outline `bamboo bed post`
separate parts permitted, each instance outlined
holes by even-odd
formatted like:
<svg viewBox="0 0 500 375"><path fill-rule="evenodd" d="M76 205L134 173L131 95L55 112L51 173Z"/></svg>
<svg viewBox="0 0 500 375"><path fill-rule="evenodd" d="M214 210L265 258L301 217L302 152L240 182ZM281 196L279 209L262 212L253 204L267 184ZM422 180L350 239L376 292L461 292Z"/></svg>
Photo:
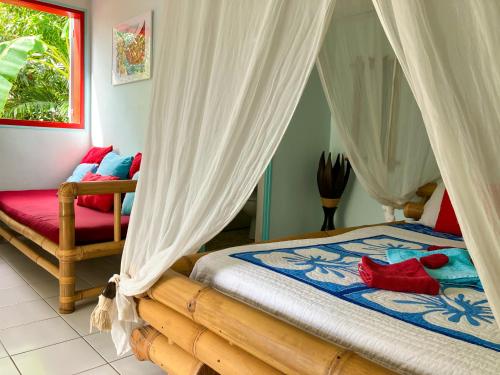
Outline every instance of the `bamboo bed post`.
<svg viewBox="0 0 500 375"><path fill-rule="evenodd" d="M431 182L433 183L428 183L424 185L419 188L418 189L416 193L417 196L421 197L426 201L430 198L437 186L437 183Z"/></svg>
<svg viewBox="0 0 500 375"><path fill-rule="evenodd" d="M58 193L59 201L59 220L60 224L59 237L59 290L59 312L62 314L72 313L75 308L75 283L76 279L75 274L75 223L74 202L75 196L73 187L73 183L65 183L61 185Z"/></svg>
<svg viewBox="0 0 500 375"><path fill-rule="evenodd" d="M409 202L405 204L404 209L404 217L411 218L416 220L420 220L421 216L423 215L425 203L429 200L437 186L437 183L428 183L424 185L417 190L416 195L422 198L422 202Z"/></svg>

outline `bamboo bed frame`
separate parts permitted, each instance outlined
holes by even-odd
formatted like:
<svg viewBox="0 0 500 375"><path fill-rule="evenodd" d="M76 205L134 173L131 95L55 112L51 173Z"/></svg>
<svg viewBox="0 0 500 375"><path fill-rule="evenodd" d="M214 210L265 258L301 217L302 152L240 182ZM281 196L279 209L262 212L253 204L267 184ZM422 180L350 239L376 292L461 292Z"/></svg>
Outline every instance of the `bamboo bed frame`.
<svg viewBox="0 0 500 375"><path fill-rule="evenodd" d="M86 298L95 297L101 293L103 286L96 287L80 290L75 290L75 267L77 262L88 259L102 257L121 253L125 242L122 238L121 227L121 193L135 192L137 181L131 180L122 180L120 181L86 182L70 182L63 183L58 189L59 209L59 245L42 236L28 227L16 221L0 210L0 220L6 227L0 226L0 236L9 242L31 260L47 271L59 281L59 312L63 314L72 313L75 308L75 302ZM79 246L75 246L75 221L74 200L81 195L99 195L102 194L114 194L114 240L110 242L98 243ZM20 234L39 246L58 260L58 266L42 256L33 248L19 239L16 234Z"/></svg>
<svg viewBox="0 0 500 375"><path fill-rule="evenodd" d="M150 360L172 375L217 374L299 374L372 375L395 374L388 369L336 344L328 342L276 318L269 314L221 293L207 285L188 278L197 260L208 253L200 253L180 258L146 294L136 299L139 315L149 326L134 330L131 337L131 345L138 360ZM416 193L423 201L406 203L404 213L406 217L417 219L422 215L425 202L429 199L437 185L432 183L421 187ZM360 228L354 227L284 238L274 242L297 239L327 237L344 233Z"/></svg>

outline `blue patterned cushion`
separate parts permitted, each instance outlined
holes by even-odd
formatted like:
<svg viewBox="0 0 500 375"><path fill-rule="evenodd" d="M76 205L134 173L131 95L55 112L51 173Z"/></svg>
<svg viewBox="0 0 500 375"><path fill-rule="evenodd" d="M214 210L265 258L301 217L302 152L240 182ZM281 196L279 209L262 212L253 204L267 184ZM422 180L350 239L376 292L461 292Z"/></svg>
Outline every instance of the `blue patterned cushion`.
<svg viewBox="0 0 500 375"><path fill-rule="evenodd" d="M65 181L70 182L78 182L82 181L83 177L89 172L94 173L96 172L98 168L98 164L82 163L77 166L70 177Z"/></svg>
<svg viewBox="0 0 500 375"><path fill-rule="evenodd" d="M130 167L133 160L133 156L121 156L114 152L109 152L104 158L99 166L96 173L105 176L115 176L121 179L127 179Z"/></svg>

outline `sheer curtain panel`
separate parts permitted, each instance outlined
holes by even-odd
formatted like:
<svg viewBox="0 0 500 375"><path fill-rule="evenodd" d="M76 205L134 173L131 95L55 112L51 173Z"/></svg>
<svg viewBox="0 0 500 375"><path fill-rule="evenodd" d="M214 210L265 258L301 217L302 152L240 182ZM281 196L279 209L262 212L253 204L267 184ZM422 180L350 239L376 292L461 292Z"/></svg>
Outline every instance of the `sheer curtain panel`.
<svg viewBox="0 0 500 375"><path fill-rule="evenodd" d="M314 63L333 7L333 0L220 0L204 1L168 0L158 23L159 47L156 52L153 101L142 169L123 256L112 334L119 353L128 350L130 326L138 321L132 296L144 293L180 256L195 252L207 241L224 228L240 210L254 189L277 147L292 116Z"/></svg>
<svg viewBox="0 0 500 375"><path fill-rule="evenodd" d="M498 323L500 320L500 165L499 161L500 127L500 0L469 0L465 1L449 0L417 0L407 1L373 0L379 18L399 60L420 108L434 153L459 221L465 241L477 268L490 304Z"/></svg>
<svg viewBox="0 0 500 375"><path fill-rule="evenodd" d="M399 208L414 196L418 187L439 177L439 170L435 161L419 109L398 63L393 50L386 36L371 2L367 1L363 13L349 0L339 0L333 14L333 18L318 58L318 66L323 85L332 113L332 124L344 147L359 180L365 190L384 206L386 221L394 220L394 208Z"/></svg>

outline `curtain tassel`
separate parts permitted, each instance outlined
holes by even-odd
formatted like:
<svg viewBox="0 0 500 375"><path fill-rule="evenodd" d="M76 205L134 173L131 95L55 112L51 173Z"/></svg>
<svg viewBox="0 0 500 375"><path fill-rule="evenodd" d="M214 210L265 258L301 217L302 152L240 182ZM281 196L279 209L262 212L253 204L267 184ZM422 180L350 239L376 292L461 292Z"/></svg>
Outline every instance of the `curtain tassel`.
<svg viewBox="0 0 500 375"><path fill-rule="evenodd" d="M99 297L98 303L92 312L90 318L90 333L94 327L100 331L110 331L112 326L112 315L114 307L114 301L116 294L117 285L119 281L119 275L114 275L110 280L105 288Z"/></svg>

